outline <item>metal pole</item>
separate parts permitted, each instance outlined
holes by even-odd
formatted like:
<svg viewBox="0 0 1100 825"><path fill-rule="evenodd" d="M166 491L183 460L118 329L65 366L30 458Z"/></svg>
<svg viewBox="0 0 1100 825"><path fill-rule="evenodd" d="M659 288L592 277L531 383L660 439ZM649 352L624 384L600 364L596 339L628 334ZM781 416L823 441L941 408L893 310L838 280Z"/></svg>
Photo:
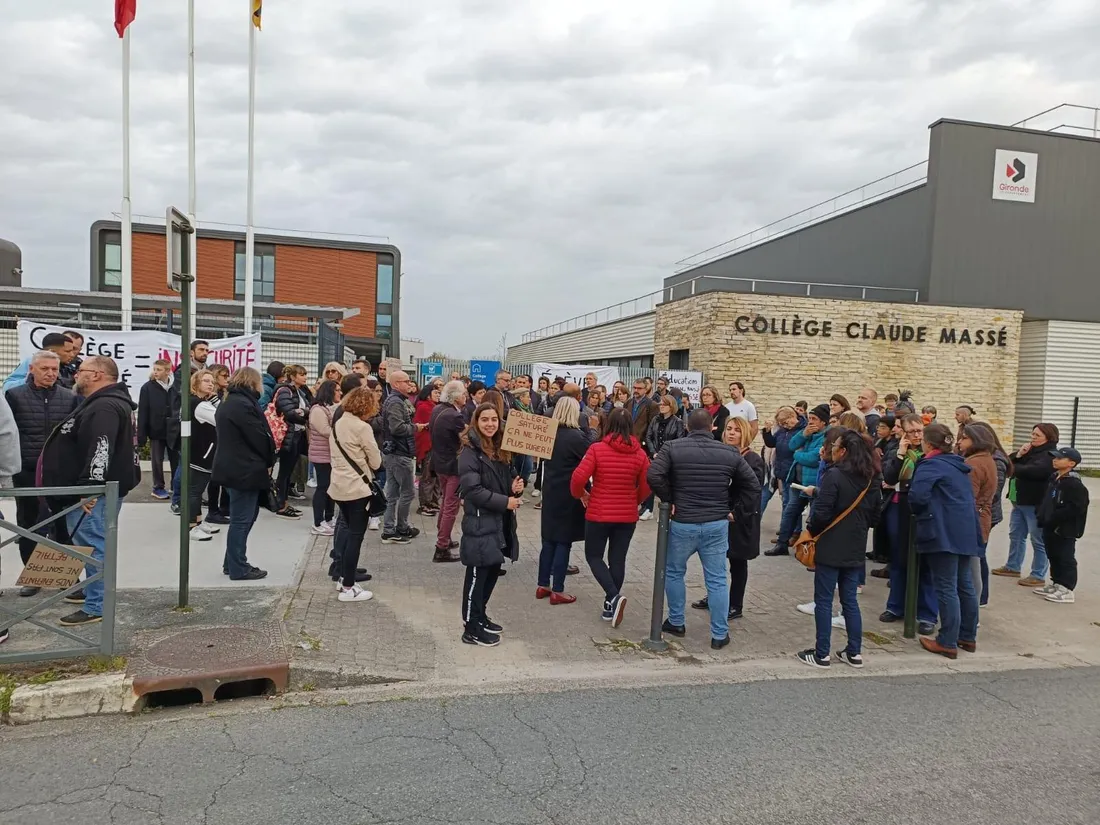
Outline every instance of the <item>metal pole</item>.
<svg viewBox="0 0 1100 825"><path fill-rule="evenodd" d="M1078 423L1079 405L1079 397L1074 397L1072 418L1071 439L1071 447L1076 447L1076 439Z"/></svg>
<svg viewBox="0 0 1100 825"><path fill-rule="evenodd" d="M123 164L121 232L121 300L120 307L121 313L120 324L122 331L130 331L132 326L133 289L132 276L132 216L130 160L130 84L131 64L130 31L128 26L123 34L123 86L122 90L123 102L122 128L123 132Z"/></svg>
<svg viewBox="0 0 1100 825"><path fill-rule="evenodd" d="M104 555L102 567L103 600L102 611L102 626L100 632L100 653L107 657L114 654L115 615L117 576L117 525L119 508L118 481L109 481L106 485L104 522L105 528Z"/></svg>
<svg viewBox="0 0 1100 825"><path fill-rule="evenodd" d="M255 245L254 240L254 145L255 119L256 65L256 30L251 9L249 13L249 72L248 87L249 91L248 116L246 207L246 238L244 288L244 332L249 335L253 330Z"/></svg>
<svg viewBox="0 0 1100 825"><path fill-rule="evenodd" d="M191 430L190 392L191 374L191 299L193 287L193 279L190 268L181 279L181 363L175 379L180 382L179 387L181 401L180 416L180 511L178 608L188 607L189 595L189 549L191 521L190 504L190 483L191 475L190 460L191 444L190 440Z"/></svg>
<svg viewBox="0 0 1100 825"><path fill-rule="evenodd" d="M189 252L189 267L188 274L194 277L197 272L197 174L196 149L195 86L195 0L188 0L188 219L195 230L188 236ZM188 305L190 320L185 316L185 323L193 324L195 320L197 293L192 288ZM195 331L192 326L187 326L188 335L195 336ZM184 353L189 353L185 348Z"/></svg>
<svg viewBox="0 0 1100 825"><path fill-rule="evenodd" d="M907 574L904 613L904 637L910 639L916 638L917 622L917 601L919 581L919 560L916 552L915 535L915 519L911 516L908 522L908 533Z"/></svg>
<svg viewBox="0 0 1100 825"><path fill-rule="evenodd" d="M665 651L669 645L662 637L662 629L664 609L665 580L671 505L667 502L662 502L659 507L658 531L655 560L651 616L651 629L649 638L642 643L646 649L654 651Z"/></svg>

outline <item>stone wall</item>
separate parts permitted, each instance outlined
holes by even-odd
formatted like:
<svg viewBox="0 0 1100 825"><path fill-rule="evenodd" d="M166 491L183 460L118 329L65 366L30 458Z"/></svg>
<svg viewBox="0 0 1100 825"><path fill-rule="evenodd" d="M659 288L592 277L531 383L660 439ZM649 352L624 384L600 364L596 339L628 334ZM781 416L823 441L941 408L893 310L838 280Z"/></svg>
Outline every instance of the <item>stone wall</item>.
<svg viewBox="0 0 1100 825"><path fill-rule="evenodd" d="M838 391L854 405L861 387L874 386L881 398L887 393L909 388L918 407L929 403L937 407L940 421L954 427L954 407L966 403L977 409L979 418L992 424L1009 444L1013 427L1022 312L1016 311L714 292L659 305L657 312L654 353L654 366L668 368L669 350L689 350L690 369L701 370L726 399L729 381L742 380L762 420L772 417L777 406L807 399L811 405L824 402Z"/></svg>

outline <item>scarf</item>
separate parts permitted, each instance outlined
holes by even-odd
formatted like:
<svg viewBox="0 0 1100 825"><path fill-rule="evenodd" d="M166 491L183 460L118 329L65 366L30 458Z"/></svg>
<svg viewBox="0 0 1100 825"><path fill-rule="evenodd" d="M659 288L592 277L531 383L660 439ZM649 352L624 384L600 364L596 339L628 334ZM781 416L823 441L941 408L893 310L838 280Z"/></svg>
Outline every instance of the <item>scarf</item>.
<svg viewBox="0 0 1100 825"><path fill-rule="evenodd" d="M705 408L712 417L716 417L719 410L721 406L720 404L716 404L712 405L706 405Z"/></svg>

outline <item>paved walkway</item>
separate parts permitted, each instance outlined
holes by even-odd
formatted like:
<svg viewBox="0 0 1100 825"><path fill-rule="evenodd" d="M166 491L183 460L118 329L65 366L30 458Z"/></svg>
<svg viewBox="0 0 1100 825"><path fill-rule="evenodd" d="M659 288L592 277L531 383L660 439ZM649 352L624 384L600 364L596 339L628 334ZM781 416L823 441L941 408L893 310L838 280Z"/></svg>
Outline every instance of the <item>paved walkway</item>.
<svg viewBox="0 0 1100 825"><path fill-rule="evenodd" d="M582 572L568 579L567 590L578 597L576 604L557 606L535 599L540 515L529 503L520 512L521 556L497 585L488 613L505 627L503 644L490 650L462 644L459 600L463 574L461 564L432 564L433 520L413 517L423 534L410 545L380 545L378 532L369 533L361 561L372 573L373 601L355 604L337 602L335 586L327 577L329 539L313 541L302 581L286 608L285 619L296 667L309 671L375 678L475 682L612 667L678 667L787 656L814 643L813 619L794 610L797 603L812 600L812 575L792 558L760 558L752 562L743 618L731 625L732 644L720 652L710 650L707 615L688 608L686 639L676 641L672 653L656 657L637 648L648 634L657 521L639 523L630 551L624 593L630 598L624 623L616 630L600 619L602 593L587 568L580 543L574 546L573 559ZM993 577L991 605L982 611L979 657L1043 657L1054 663L1100 663L1100 527L1094 527L1079 544L1081 579L1076 605L1051 605L1010 579ZM864 651L869 671L903 657L928 656L915 641L903 639L901 625L877 622L887 597L887 581L870 577L862 599L865 634ZM990 558L996 566L1007 556L1007 524L1001 524L991 538ZM688 578L689 600L705 594L700 565L692 562ZM764 518L764 537L771 537L777 526L779 508L771 508ZM834 632L834 645L843 644L843 630ZM1089 483L1100 500L1100 484Z"/></svg>

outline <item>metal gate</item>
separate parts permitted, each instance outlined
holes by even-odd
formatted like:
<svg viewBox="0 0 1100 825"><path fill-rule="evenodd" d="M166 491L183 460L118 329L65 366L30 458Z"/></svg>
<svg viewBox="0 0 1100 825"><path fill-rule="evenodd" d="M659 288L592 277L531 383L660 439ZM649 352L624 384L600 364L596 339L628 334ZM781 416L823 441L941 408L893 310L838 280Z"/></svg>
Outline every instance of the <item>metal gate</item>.
<svg viewBox="0 0 1100 825"><path fill-rule="evenodd" d="M338 328L325 321L319 321L318 326L318 358L317 375L322 376L325 364L334 361L340 363L345 363L345 336Z"/></svg>

